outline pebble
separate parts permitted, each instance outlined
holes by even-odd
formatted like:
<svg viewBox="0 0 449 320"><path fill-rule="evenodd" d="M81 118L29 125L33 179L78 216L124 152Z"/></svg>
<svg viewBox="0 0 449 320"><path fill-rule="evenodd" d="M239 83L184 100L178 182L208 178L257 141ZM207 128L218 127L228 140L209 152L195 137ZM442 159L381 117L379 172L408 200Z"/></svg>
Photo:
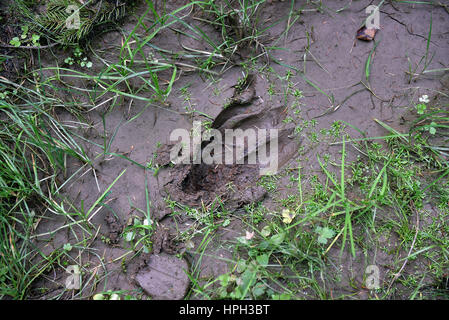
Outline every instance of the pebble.
<svg viewBox="0 0 449 320"><path fill-rule="evenodd" d="M140 270L136 276L136 281L149 296L156 300L179 300L183 299L187 292L190 282L186 273L189 269L187 262L183 259L180 259L175 256L164 254L153 254L147 263L147 266Z"/></svg>

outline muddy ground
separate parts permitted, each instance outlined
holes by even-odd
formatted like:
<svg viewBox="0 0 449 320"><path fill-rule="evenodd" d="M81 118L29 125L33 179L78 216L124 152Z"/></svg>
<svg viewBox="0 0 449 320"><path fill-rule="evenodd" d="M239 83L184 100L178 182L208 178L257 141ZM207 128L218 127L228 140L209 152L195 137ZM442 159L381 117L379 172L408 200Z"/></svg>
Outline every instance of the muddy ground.
<svg viewBox="0 0 449 320"><path fill-rule="evenodd" d="M276 212L280 211L276 200L296 191L289 187L288 177L279 177L277 194L269 193L256 183L258 166L239 166L169 165L164 159L164 148L172 131L179 128L190 129L194 120L211 120L203 114L211 117L216 128L247 128L256 127L284 129L287 133L281 142L281 156L284 170L295 170L300 159L303 174L319 173L320 169L316 159L317 154L330 153L335 160L340 158L341 146L314 142L304 133L293 135L291 128L305 120L316 119L316 130L330 127L335 120L343 120L362 130L369 136L382 136L386 131L372 120L379 119L400 131L407 129L407 116L413 103L422 93L431 95L442 87L441 74L422 76L415 82L408 83L409 59L416 64L425 53L431 15L433 20L431 50L434 57L429 69L447 68L449 59L449 14L443 7L384 3L381 10L381 28L376 35L377 46L373 55L370 80L372 94L359 82L364 79L365 63L374 43L355 40L356 32L366 17L365 10L370 1L327 1L323 12L304 10L285 38L281 35L287 26L285 20L269 29L263 40L264 47L277 46L287 50L270 50L270 66L278 75L285 75L289 65L303 72L292 71L291 81L305 96L300 100L301 120L288 108L293 98L284 99L285 82L275 77L273 72L254 73L249 96L241 98L235 87L244 69L238 64L211 80L205 74L186 70L179 72L167 102L147 106L145 101L122 97L111 107L110 94L94 101L97 108L90 110L82 109L90 102L82 92L56 92L69 101L78 103L82 114L90 125L76 128L80 142L93 160L102 150L87 140L102 146L106 135L112 155L98 158L89 167L74 159L67 159L67 171L61 179L77 174L64 189L64 196L77 208L89 208L105 191L122 171L127 170L112 187L99 210L94 210L90 220L98 234L87 250L72 250L73 261L84 266L83 282L88 284L82 293L63 291L67 275L62 267L49 270L35 285L32 296L41 300L59 296L89 298L93 293L108 290L130 290L136 295L158 299L196 298L192 285L183 271L191 271L201 259L197 278L206 281L233 269L233 243L236 237L244 236L246 231L241 219L244 205L256 201ZM216 195L223 196L223 205L232 212L229 225L217 228L204 253L199 254L204 234L196 234L189 243L184 243L179 230L188 230L195 221L182 207L169 206L164 199L169 198L194 209L214 205ZM390 257L383 252L360 254L354 260L348 253L339 258L337 249L327 257L341 271L342 279L338 286L333 288L334 295L354 293L350 279L362 282L363 271L368 263L380 265L382 275L390 271ZM41 220L36 231L35 243L46 254L83 238L83 230L51 232L67 222L65 217L48 213ZM142 221L148 202L152 203L149 211L154 224L158 225L151 252L136 256L123 235L136 216ZM112 31L98 37L91 46L98 55L88 54L93 64L89 74L99 74L107 64L117 61L124 34ZM182 51L184 46L200 50L211 50L208 45L165 28L151 43L167 50ZM291 2L264 3L260 15L262 24L269 24L286 16L290 9ZM67 53L62 48L42 53L42 67L61 65ZM218 31L195 18L195 11L185 21L202 27L212 39L220 39ZM332 106L328 98L307 82L302 74L342 105L334 112L320 116ZM116 155L123 155L144 166L157 154L155 162L161 165L157 175L150 169L144 169ZM90 89L95 85L88 81L65 78L66 84L73 87ZM60 107L57 114L62 122L79 121L73 114ZM129 31L135 27L138 15L125 18L122 29ZM307 44L315 59L302 60ZM348 162L356 159L357 151L348 147ZM185 2L175 0L166 6L171 11ZM186 105L194 106L196 113L186 113ZM188 88L190 99L182 95L182 88ZM297 1L296 8L304 7L306 1ZM176 28L187 32L185 25L175 24ZM354 130L348 129L353 137L361 136ZM293 117L293 124L283 120L288 117ZM394 245L392 239L386 239L387 245ZM144 52L152 52L151 48L145 45ZM52 72L44 69L43 74L50 76ZM367 298L365 292L355 298ZM230 191L229 182L237 186ZM229 101L236 101L228 110ZM262 57L256 64L265 63ZM170 75L161 73L168 80ZM305 292L304 297L313 298Z"/></svg>

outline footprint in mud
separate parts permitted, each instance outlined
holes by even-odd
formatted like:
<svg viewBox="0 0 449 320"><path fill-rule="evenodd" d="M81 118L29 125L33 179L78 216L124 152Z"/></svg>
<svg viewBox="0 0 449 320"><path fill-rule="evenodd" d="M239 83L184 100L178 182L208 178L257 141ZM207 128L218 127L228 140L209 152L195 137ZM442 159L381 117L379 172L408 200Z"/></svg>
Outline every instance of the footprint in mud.
<svg viewBox="0 0 449 320"><path fill-rule="evenodd" d="M245 82L236 87L233 96L230 101L212 122L211 128L207 129L201 128L202 140L199 150L199 154L204 156L205 151L218 161L208 164L203 161L199 163L171 163L170 152L177 146L173 143L162 146L158 149L156 163L162 167L158 174L158 180L161 196L170 196L170 199L191 206L209 205L219 197L227 209L234 210L246 204L262 200L266 194L265 189L256 185L259 176L272 167L272 159L276 158L275 169L281 169L298 152L298 139L294 137L294 127L286 127L283 122L286 116L285 106L279 104L274 106L269 105L256 95L255 88L256 77L250 74ZM239 138L225 139L226 133L230 132L242 134ZM178 142L179 154L187 153ZM251 144L248 135L252 132L258 132L251 136Z"/></svg>

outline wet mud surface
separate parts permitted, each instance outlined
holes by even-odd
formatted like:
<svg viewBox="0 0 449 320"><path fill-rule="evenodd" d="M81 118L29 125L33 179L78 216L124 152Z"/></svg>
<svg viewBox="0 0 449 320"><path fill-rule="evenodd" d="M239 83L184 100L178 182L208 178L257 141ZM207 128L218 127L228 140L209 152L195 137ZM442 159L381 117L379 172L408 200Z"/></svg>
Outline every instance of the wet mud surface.
<svg viewBox="0 0 449 320"><path fill-rule="evenodd" d="M222 142L215 145L208 153L213 154L217 147L223 154L217 156L221 163L180 164L170 165L170 153L177 145L164 145L156 152L157 156L156 163L164 167L158 173L159 186L163 191L163 196L169 195L171 199L190 206L209 205L212 201L220 200L229 210L235 210L247 204L262 201L266 193L266 189L255 185L260 175L261 164L250 164L248 159L251 153L259 153L261 149L270 151L270 138L268 133L266 138L263 142L257 136L254 146L248 145L247 139L242 155L241 164L226 165L225 153L229 150L234 163L238 163L236 147L237 139L230 143L223 138ZM245 89L241 92L235 91L230 102L217 116L212 122L211 127L224 138L225 130L230 129L236 130L261 129L279 129L278 144L279 156L278 154L279 169L291 159L297 152L299 145L293 134L293 129L281 128L282 120L286 118L285 106L273 107L266 107L263 103L257 102L252 103L255 99L255 76L251 75L251 79ZM199 149L200 155L215 142L213 136L209 139L204 139ZM180 153L187 152L181 149Z"/></svg>

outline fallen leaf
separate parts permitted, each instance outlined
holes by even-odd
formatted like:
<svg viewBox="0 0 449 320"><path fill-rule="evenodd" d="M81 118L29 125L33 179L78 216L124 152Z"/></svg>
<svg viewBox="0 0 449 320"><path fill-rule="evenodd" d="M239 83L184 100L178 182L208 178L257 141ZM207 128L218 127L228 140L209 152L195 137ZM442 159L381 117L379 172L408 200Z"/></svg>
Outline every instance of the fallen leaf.
<svg viewBox="0 0 449 320"><path fill-rule="evenodd" d="M373 28L367 28L364 26L357 31L356 38L360 40L367 41L372 41L374 38L377 31L377 29Z"/></svg>
<svg viewBox="0 0 449 320"><path fill-rule="evenodd" d="M283 222L286 224L290 224L295 216L289 209L284 209L282 212Z"/></svg>

